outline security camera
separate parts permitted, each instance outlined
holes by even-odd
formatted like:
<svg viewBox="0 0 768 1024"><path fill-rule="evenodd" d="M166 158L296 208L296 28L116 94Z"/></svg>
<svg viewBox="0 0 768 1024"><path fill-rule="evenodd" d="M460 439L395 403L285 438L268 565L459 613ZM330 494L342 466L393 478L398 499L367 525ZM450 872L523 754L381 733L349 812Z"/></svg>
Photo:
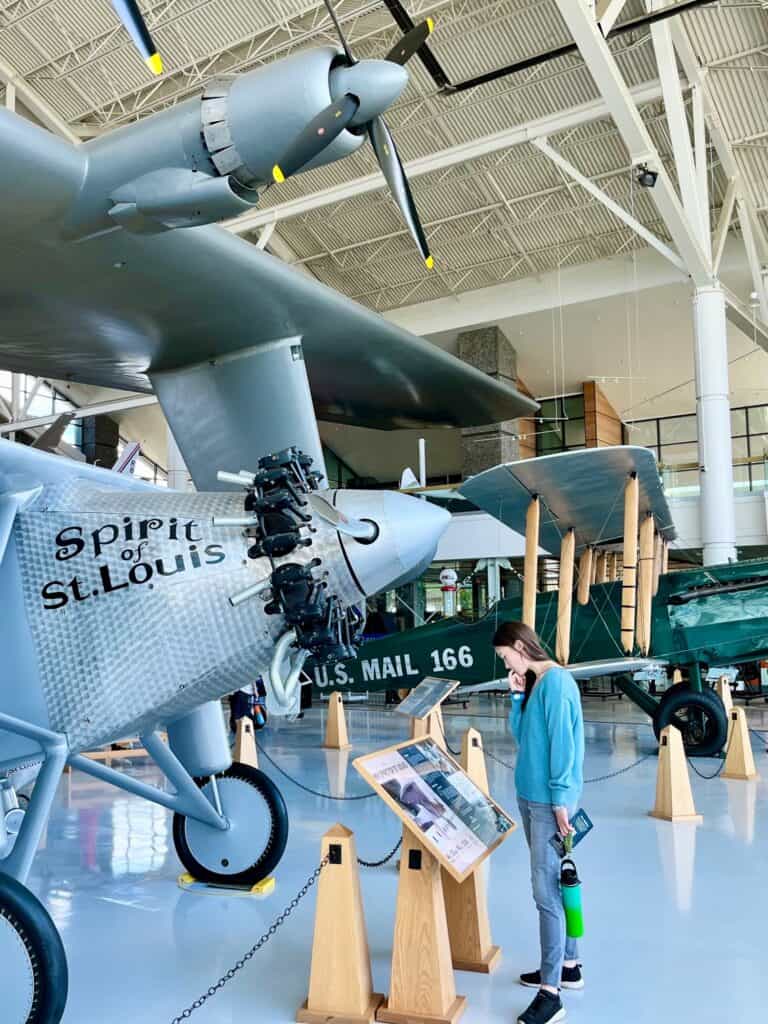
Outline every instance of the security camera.
<svg viewBox="0 0 768 1024"><path fill-rule="evenodd" d="M654 188L658 179L658 172L649 169L647 164L641 164L637 169L637 181L640 187L647 188Z"/></svg>

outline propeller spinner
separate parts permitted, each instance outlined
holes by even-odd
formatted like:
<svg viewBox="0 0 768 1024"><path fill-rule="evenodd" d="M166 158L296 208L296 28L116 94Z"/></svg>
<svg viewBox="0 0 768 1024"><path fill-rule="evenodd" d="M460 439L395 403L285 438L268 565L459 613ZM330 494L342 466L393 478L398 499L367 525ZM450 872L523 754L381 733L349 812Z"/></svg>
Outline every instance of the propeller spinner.
<svg viewBox="0 0 768 1024"><path fill-rule="evenodd" d="M395 74L395 68L402 67L417 53L434 29L434 23L430 17L407 32L391 50L384 60L359 62L355 58L330 0L324 0L341 42L348 63L334 68L332 84L340 93L340 97L318 114L303 130L273 168L273 180L279 184L306 166L323 152L344 130L363 131L367 134L385 179L428 269L433 269L434 263L405 172L393 139L382 115L407 85L407 74Z"/></svg>

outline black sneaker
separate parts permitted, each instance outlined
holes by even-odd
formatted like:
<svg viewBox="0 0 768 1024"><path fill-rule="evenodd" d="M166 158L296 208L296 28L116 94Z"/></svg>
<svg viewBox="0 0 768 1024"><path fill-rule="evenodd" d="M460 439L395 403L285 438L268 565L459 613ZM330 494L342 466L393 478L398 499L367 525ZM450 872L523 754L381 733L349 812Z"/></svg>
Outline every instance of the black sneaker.
<svg viewBox="0 0 768 1024"><path fill-rule="evenodd" d="M563 966L561 977L561 989L579 990L584 988L584 981L581 969L581 964L574 967ZM541 979L540 970L535 972L525 973L520 976L520 984L526 987L532 987L539 988L541 985Z"/></svg>
<svg viewBox="0 0 768 1024"><path fill-rule="evenodd" d="M561 1002L559 995L552 994L544 990L540 990L528 1008L517 1019L518 1024L553 1024L566 1018L566 1012Z"/></svg>

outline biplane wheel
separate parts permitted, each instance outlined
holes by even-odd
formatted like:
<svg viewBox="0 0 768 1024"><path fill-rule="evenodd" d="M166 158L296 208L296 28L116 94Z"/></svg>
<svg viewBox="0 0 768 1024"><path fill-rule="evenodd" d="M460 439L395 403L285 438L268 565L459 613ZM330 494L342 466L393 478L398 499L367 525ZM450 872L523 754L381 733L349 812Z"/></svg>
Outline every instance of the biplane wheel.
<svg viewBox="0 0 768 1024"><path fill-rule="evenodd" d="M656 738L660 738L661 731L671 723L681 730L686 753L691 756L713 756L719 754L726 745L728 725L725 709L719 696L713 690L695 691L680 683L665 692L661 699L653 721Z"/></svg>
<svg viewBox="0 0 768 1024"><path fill-rule="evenodd" d="M62 941L46 909L28 889L10 876L0 874L0 1018L4 1024L58 1024L64 1013L68 989L68 968Z"/></svg>
<svg viewBox="0 0 768 1024"><path fill-rule="evenodd" d="M251 887L269 876L282 858L288 838L288 813L282 794L268 776L251 766L234 762L228 770L216 777L223 812L231 825L225 832L178 813L173 818L173 837L177 855L188 872L197 880L213 884ZM213 802L209 779L198 779L198 784Z"/></svg>

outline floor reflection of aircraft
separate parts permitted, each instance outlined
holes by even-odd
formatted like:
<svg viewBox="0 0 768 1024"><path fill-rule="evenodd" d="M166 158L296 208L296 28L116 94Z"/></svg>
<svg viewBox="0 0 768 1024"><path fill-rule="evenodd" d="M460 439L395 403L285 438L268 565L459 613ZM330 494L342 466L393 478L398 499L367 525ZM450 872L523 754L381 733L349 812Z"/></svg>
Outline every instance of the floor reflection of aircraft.
<svg viewBox="0 0 768 1024"><path fill-rule="evenodd" d="M418 423L467 427L531 414L535 403L214 225L253 207L266 186L356 152L368 139L426 266L433 262L396 149L382 116L409 82L404 64L422 45L431 25L413 28L383 60L355 60L347 44L297 52L241 76L208 84L197 97L75 147L6 109L0 110L0 237L13 254L0 277L0 366L36 376L157 394L199 493L180 493L0 440L0 809L0 920L20 923L0 930L4 1024L60 1020L67 999L66 959L49 915L24 886L65 762L174 812L173 843L186 868L199 879L252 885L275 868L287 843L287 811L278 789L257 769L233 763L218 698L268 673L272 714L291 708L305 659L329 666L355 652L365 597L418 576L430 563L449 517L445 511L400 493L328 490L316 418L387 430ZM136 734L172 785L167 791L82 756L82 750ZM26 813L17 803L13 773L44 758Z"/></svg>
<svg viewBox="0 0 768 1024"><path fill-rule="evenodd" d="M480 620L471 624L454 617L365 643L358 660L314 669L315 684L321 689L391 690L412 688L428 675L459 679L463 692L503 687L504 667L493 653L492 638L499 620L525 618L526 600L535 598L535 624L548 649L565 661L578 680L611 677L632 700L652 717L656 732L671 722L681 727L689 753L710 754L722 750L728 727L720 697L702 683L708 667L758 661L768 652L768 560L759 560L666 573L664 551L675 534L652 452L629 446L571 452L508 464L482 473L454 489L426 489L425 496L467 501L524 535L534 498L537 503L537 542L549 558L562 557L564 540L572 534L573 547L580 555L574 590L562 595L555 590L535 594L536 557L531 559L532 573L526 573L523 596L501 600ZM629 480L636 480L638 521L656 530L656 541L651 533L651 557L637 546L637 533L629 543L624 540L626 493ZM659 700L638 680L677 667L683 670L687 684L670 687ZM634 567L640 554L640 576L650 583L650 590L629 571L618 578L619 553Z"/></svg>

